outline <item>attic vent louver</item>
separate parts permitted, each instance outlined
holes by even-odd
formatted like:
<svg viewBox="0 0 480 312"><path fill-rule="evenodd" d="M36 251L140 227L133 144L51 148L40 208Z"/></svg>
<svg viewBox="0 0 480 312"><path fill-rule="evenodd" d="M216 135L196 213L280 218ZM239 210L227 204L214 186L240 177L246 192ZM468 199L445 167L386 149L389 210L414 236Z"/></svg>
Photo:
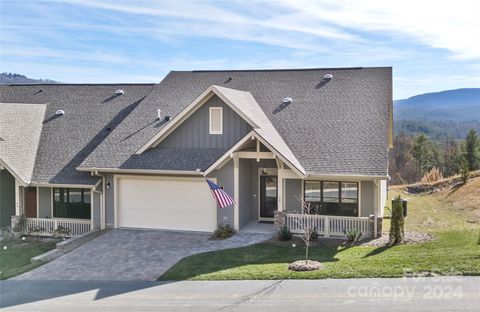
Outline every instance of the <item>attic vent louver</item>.
<svg viewBox="0 0 480 312"><path fill-rule="evenodd" d="M115 91L115 94L119 95L123 95L125 92L121 89L119 89Z"/></svg>
<svg viewBox="0 0 480 312"><path fill-rule="evenodd" d="M331 74L327 74L325 75L324 76L324 80L329 80L333 79L333 75Z"/></svg>
<svg viewBox="0 0 480 312"><path fill-rule="evenodd" d="M286 105L291 104L292 102L292 98L287 97L283 99L282 103Z"/></svg>
<svg viewBox="0 0 480 312"><path fill-rule="evenodd" d="M65 114L65 111L63 110L57 110L55 113L56 116L60 116Z"/></svg>

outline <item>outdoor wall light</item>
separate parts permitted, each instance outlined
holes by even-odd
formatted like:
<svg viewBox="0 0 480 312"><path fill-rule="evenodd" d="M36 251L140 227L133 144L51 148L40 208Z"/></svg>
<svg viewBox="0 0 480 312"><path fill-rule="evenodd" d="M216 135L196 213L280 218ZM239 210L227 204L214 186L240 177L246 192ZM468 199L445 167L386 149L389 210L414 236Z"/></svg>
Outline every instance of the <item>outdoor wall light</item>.
<svg viewBox="0 0 480 312"><path fill-rule="evenodd" d="M109 189L111 185L111 184L109 181L106 185L107 189Z"/></svg>

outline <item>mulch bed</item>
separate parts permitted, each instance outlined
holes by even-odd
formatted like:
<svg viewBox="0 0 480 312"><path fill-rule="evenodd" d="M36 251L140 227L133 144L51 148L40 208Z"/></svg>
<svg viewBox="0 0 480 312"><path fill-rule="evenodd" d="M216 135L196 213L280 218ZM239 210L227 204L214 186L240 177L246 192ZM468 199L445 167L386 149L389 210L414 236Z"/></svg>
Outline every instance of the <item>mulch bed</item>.
<svg viewBox="0 0 480 312"><path fill-rule="evenodd" d="M413 244L426 242L431 241L435 239L435 236L431 234L427 233L415 232L405 232L405 239L404 243L407 244ZM382 237L359 244L359 246L373 246L380 247L389 245L389 235L383 235Z"/></svg>

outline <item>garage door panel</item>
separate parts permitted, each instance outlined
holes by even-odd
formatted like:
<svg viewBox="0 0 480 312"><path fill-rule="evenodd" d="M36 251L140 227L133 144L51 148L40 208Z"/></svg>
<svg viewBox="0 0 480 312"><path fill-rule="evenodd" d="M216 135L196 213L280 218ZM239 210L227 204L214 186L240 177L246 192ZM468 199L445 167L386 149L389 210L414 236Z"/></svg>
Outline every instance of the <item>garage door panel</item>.
<svg viewBox="0 0 480 312"><path fill-rule="evenodd" d="M203 231L214 231L214 220L216 205L206 182L200 179L194 180L135 179L133 178L119 178L117 181L117 192L118 218L120 227L152 228L178 230Z"/></svg>

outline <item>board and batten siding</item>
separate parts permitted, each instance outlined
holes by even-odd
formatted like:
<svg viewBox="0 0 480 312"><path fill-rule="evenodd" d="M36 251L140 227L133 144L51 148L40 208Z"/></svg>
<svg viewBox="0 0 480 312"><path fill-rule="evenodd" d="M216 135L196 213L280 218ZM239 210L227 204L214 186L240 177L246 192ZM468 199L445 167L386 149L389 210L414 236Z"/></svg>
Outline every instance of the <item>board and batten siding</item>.
<svg viewBox="0 0 480 312"><path fill-rule="evenodd" d="M241 228L250 222L254 218L256 219L251 208L253 195L251 188L252 182L251 174L252 160L250 159L240 159L239 162L239 224L240 228Z"/></svg>
<svg viewBox="0 0 480 312"><path fill-rule="evenodd" d="M6 170L0 170L0 227L2 227L10 225L11 216L15 214L15 178Z"/></svg>
<svg viewBox="0 0 480 312"><path fill-rule="evenodd" d="M92 209L93 217L93 221L94 229L99 229L101 226L101 194L96 192L93 192L93 205Z"/></svg>
<svg viewBox="0 0 480 312"><path fill-rule="evenodd" d="M374 182L372 181L362 181L361 184L361 207L360 216L363 217L368 217L374 213L374 195L375 197L374 190Z"/></svg>
<svg viewBox="0 0 480 312"><path fill-rule="evenodd" d="M285 194L284 198L285 202L285 208L284 206L285 211L293 213L302 213L302 205L298 198L302 199L302 187L303 179L285 179Z"/></svg>
<svg viewBox="0 0 480 312"><path fill-rule="evenodd" d="M241 117L220 99L218 96L215 95L190 116L159 144L159 147L178 148L197 148L220 149L227 149L231 147L251 131L252 127ZM209 111L210 107L222 107L223 115L223 129L222 134L209 134Z"/></svg>
<svg viewBox="0 0 480 312"><path fill-rule="evenodd" d="M38 190L38 218L52 218L52 188L48 187L39 187Z"/></svg>
<svg viewBox="0 0 480 312"><path fill-rule="evenodd" d="M225 192L234 198L234 188L233 165L233 160L231 160L221 168L212 172L208 176L208 178L216 178L216 184L223 188ZM234 209L233 205L228 207L223 208L219 208L217 204L217 224L228 224L234 227Z"/></svg>
<svg viewBox="0 0 480 312"><path fill-rule="evenodd" d="M111 228L114 227L115 221L114 197L114 175L109 173L103 173L105 177L105 212L105 224L107 228Z"/></svg>

